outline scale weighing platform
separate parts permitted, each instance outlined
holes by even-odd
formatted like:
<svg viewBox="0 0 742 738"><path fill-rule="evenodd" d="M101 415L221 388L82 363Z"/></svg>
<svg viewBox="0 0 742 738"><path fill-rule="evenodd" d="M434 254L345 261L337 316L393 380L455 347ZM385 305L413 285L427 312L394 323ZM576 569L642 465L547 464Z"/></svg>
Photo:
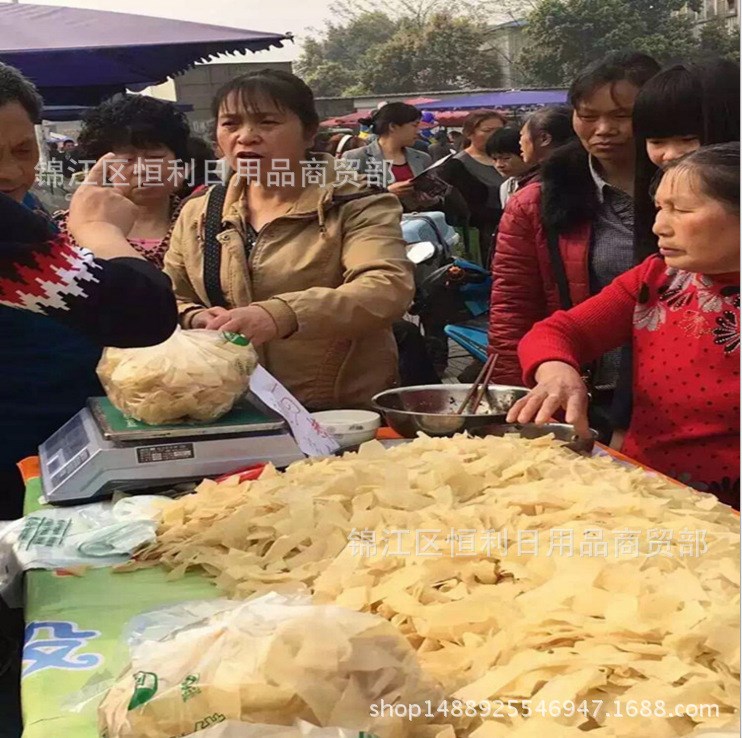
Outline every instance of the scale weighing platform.
<svg viewBox="0 0 742 738"><path fill-rule="evenodd" d="M235 472L257 462L270 462L280 468L305 458L288 430L286 422L253 395L250 395L224 417L213 423L151 426L126 417L105 398L90 398L88 405L50 437L39 449L42 487L46 502L64 505L110 497L116 491L150 490Z"/></svg>

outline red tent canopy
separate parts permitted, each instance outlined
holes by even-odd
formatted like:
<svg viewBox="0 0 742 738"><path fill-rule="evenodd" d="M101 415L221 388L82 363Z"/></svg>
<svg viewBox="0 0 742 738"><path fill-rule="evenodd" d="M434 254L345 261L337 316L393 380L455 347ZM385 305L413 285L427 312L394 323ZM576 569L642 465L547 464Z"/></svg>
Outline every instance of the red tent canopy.
<svg viewBox="0 0 742 738"><path fill-rule="evenodd" d="M357 125L362 118L369 117L373 112L373 110L363 110L335 118L336 124L339 125L352 126Z"/></svg>
<svg viewBox="0 0 742 738"><path fill-rule="evenodd" d="M424 106L433 103L439 102L439 100L431 98L423 97L418 97L405 100L404 102L410 105L417 106Z"/></svg>
<svg viewBox="0 0 742 738"><path fill-rule="evenodd" d="M341 116L330 118L322 122L320 126L327 127L333 127L338 126L353 127L358 125L360 120L365 117L369 117L375 110L363 110ZM404 103L418 107L424 106L430 103L436 103L435 99L424 97L406 99Z"/></svg>
<svg viewBox="0 0 742 738"><path fill-rule="evenodd" d="M491 109L489 110L472 110L446 111L442 111L436 112L436 118L439 125L444 126L459 126L463 125L465 119L472 113L487 112L493 112L501 114L504 118L508 119L508 114L502 111Z"/></svg>

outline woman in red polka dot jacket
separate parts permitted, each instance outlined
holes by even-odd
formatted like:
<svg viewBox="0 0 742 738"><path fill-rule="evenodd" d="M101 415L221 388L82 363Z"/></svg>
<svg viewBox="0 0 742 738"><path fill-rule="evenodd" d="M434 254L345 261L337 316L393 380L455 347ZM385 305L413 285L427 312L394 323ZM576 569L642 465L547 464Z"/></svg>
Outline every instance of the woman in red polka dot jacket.
<svg viewBox="0 0 742 738"><path fill-rule="evenodd" d="M514 405L508 416L508 422L545 422L561 408L580 434L587 433L588 393L579 368L613 348L632 341L635 355L633 375L634 411L623 449L629 457L700 490L710 491L722 501L739 509L740 441L740 186L740 144L734 143L705 147L667 166L655 194L657 213L654 228L661 251L614 281L600 293L567 312L558 312L536 325L521 341L518 351L526 382L534 386L529 395Z"/></svg>

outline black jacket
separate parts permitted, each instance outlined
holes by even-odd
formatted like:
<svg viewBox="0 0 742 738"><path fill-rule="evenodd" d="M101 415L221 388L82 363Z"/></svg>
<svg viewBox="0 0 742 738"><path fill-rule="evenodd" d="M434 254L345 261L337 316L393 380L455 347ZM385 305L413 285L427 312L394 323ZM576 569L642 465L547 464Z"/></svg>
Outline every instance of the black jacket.
<svg viewBox="0 0 742 738"><path fill-rule="evenodd" d="M452 157L441 165L438 171L440 177L454 188L466 204L469 214L469 224L473 227L493 231L499 222L502 212L499 202L499 192L496 207L489 207L490 195L490 188L476 176L471 173L459 159Z"/></svg>
<svg viewBox="0 0 742 738"><path fill-rule="evenodd" d="M541 186L541 209L544 226L553 228L559 233L567 232L579 223L592 222L598 212L599 204L595 183L590 172L588 154L579 141L573 141L557 149L541 166L540 174Z"/></svg>

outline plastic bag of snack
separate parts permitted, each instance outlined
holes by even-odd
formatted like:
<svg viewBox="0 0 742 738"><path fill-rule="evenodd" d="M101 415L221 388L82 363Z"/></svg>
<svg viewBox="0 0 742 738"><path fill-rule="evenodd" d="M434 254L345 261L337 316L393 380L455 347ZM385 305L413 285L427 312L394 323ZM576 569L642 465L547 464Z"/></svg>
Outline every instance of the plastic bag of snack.
<svg viewBox="0 0 742 738"><path fill-rule="evenodd" d="M237 334L203 330L177 330L167 341L152 347L128 349L106 348L97 369L98 375L109 398L115 407L127 416L148 424L157 425L187 421L211 422L226 414L249 387L250 376L257 365L257 354L245 337Z"/></svg>
<svg viewBox="0 0 742 738"><path fill-rule="evenodd" d="M207 729L191 735L187 738L376 738L376 736L368 733L338 728L320 728L302 721L293 726L280 726L261 724L251 724L233 721L226 721Z"/></svg>
<svg viewBox="0 0 742 738"><path fill-rule="evenodd" d="M130 666L105 696L98 709L99 732L106 738L171 738L188 735L229 720L247 723L291 726L302 719L314 726L372 732L388 738L413 738L426 719L410 720L372 709L375 704L419 705L440 699L440 687L421 672L414 650L395 627L380 617L330 605L314 606L306 599L272 593L248 602L221 601L217 606L174 608L179 617L183 615L183 627L174 627L174 618L165 609L158 612L172 629L166 636L156 624L158 613L148 619L153 625L153 640L138 625L135 629ZM207 617L194 619L199 611Z"/></svg>

